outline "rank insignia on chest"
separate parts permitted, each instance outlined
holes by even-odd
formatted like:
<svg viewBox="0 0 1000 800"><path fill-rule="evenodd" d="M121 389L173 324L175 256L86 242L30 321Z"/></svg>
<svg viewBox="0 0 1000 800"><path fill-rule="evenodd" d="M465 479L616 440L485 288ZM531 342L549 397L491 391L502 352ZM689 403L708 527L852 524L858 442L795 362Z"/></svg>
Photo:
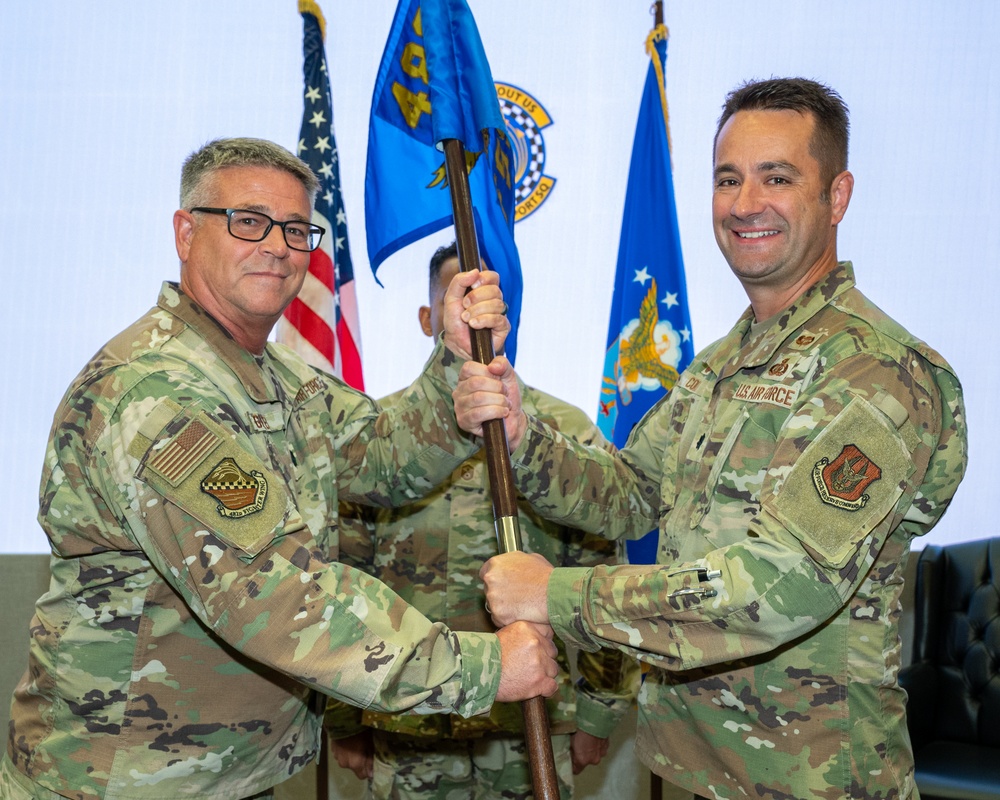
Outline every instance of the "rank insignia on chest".
<svg viewBox="0 0 1000 800"><path fill-rule="evenodd" d="M259 511L263 509L267 494L267 481L260 471L252 470L248 473L241 468L233 458L227 457L219 462L200 483L201 490L215 498L219 503L217 510L220 515L230 518L241 518Z"/></svg>
<svg viewBox="0 0 1000 800"><path fill-rule="evenodd" d="M789 365L789 359L786 358L780 362L774 364L768 369L767 374L773 377L781 377L788 371Z"/></svg>
<svg viewBox="0 0 1000 800"><path fill-rule="evenodd" d="M816 343L822 337L822 332L818 333L814 333L803 329L795 339L787 343L788 347L793 350L806 350Z"/></svg>
<svg viewBox="0 0 1000 800"><path fill-rule="evenodd" d="M864 507L870 497L864 492L874 482L881 478L881 469L854 444L847 444L832 462L824 457L815 464L812 475L814 484L822 502L850 511L857 511Z"/></svg>

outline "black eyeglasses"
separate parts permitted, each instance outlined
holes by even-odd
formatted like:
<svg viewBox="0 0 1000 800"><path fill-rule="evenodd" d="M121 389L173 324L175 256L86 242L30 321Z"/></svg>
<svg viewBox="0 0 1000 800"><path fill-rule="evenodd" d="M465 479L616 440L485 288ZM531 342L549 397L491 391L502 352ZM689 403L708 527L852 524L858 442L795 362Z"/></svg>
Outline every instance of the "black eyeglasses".
<svg viewBox="0 0 1000 800"><path fill-rule="evenodd" d="M262 213L244 209L197 207L190 209L195 212L226 215L228 232L234 237L242 240L255 242L264 240L274 226L281 227L286 245L292 249L309 252L319 247L325 229L311 223L298 220L279 222Z"/></svg>

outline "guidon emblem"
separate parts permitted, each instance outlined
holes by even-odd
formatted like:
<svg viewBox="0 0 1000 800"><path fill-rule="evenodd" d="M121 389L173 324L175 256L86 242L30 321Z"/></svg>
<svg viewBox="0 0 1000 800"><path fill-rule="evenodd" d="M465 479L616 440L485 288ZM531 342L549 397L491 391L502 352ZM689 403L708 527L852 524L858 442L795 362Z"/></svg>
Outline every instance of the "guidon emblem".
<svg viewBox="0 0 1000 800"><path fill-rule="evenodd" d="M240 518L254 513L263 509L267 493L267 482L263 474L258 470L244 471L231 456L220 461L200 483L201 490L218 501L217 511L220 515L230 518Z"/></svg>
<svg viewBox="0 0 1000 800"><path fill-rule="evenodd" d="M865 506L869 498L865 492L870 485L881 478L881 469L854 444L847 444L832 462L824 457L815 464L812 475L814 484L823 502L850 511L857 511Z"/></svg>
<svg viewBox="0 0 1000 800"><path fill-rule="evenodd" d="M543 130L552 125L552 119L540 102L526 91L514 85L496 82L495 86L513 156L515 223L520 221L536 211L549 197L556 183L556 179L544 173L546 162L546 144Z"/></svg>

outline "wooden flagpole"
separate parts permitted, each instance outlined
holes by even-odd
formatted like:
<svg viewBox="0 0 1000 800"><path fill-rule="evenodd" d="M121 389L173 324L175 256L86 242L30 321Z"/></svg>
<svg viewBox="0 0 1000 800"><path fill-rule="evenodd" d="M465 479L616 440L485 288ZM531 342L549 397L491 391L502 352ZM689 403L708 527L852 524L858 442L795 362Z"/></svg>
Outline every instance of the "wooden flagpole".
<svg viewBox="0 0 1000 800"><path fill-rule="evenodd" d="M663 792L663 781L660 775L651 770L650 775L650 796L651 800L661 800ZM664 17L663 0L656 0L650 10L654 16L654 27L664 24Z"/></svg>
<svg viewBox="0 0 1000 800"><path fill-rule="evenodd" d="M503 419L492 419L483 424L483 433L495 522L500 553L522 550L516 496L506 435ZM450 187L460 270L464 272L480 268L480 258L473 214L464 145L458 139L444 139L443 143L447 176ZM558 800L559 794L545 701L541 696L522 701L526 744L536 800ZM486 365L494 359L494 353L490 330L471 329L472 356L477 361ZM482 168L490 168L488 162Z"/></svg>

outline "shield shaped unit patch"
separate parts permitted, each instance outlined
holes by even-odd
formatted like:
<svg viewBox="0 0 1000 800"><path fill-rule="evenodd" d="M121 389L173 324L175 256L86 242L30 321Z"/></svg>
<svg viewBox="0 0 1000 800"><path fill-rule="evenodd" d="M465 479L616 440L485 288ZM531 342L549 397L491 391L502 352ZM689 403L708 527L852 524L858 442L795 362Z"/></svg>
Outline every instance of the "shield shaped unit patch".
<svg viewBox="0 0 1000 800"><path fill-rule="evenodd" d="M201 490L215 498L219 503L217 510L220 515L231 518L240 518L259 511L264 507L267 491L267 482L263 474L256 470L244 471L232 457L226 457L219 462L200 483Z"/></svg>
<svg viewBox="0 0 1000 800"><path fill-rule="evenodd" d="M856 511L864 507L869 498L865 491L874 482L881 478L881 469L854 444L847 444L832 462L825 457L816 462L812 475L814 484L823 502L850 511Z"/></svg>

